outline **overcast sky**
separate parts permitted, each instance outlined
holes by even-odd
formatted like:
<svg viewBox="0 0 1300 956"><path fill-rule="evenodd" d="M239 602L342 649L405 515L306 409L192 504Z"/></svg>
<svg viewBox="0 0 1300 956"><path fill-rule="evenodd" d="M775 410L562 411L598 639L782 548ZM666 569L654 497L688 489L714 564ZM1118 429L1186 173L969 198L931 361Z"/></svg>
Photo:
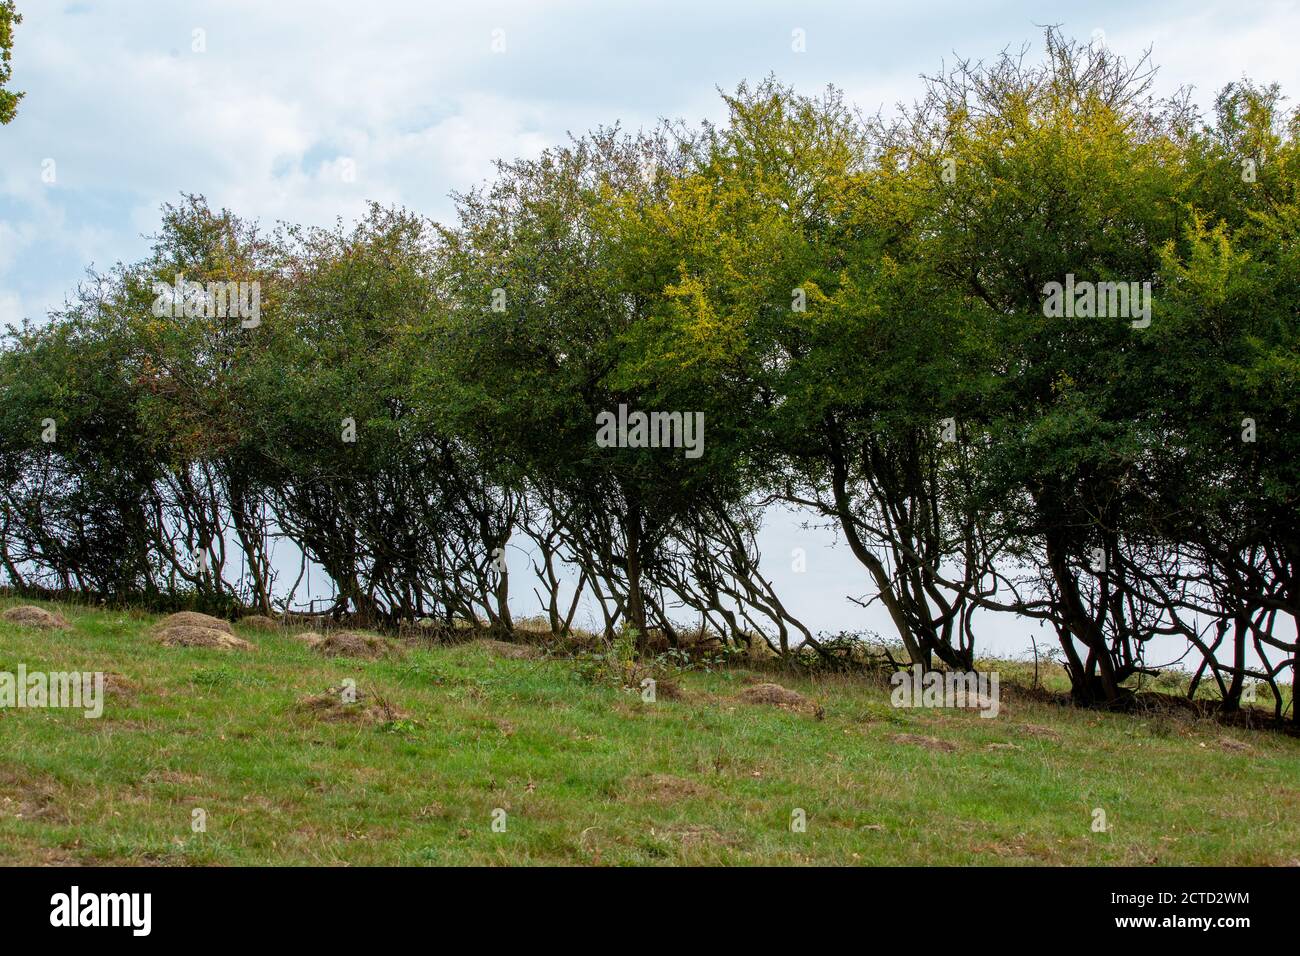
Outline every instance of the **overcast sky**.
<svg viewBox="0 0 1300 956"><path fill-rule="evenodd" d="M1169 3L765 2L754 0L667 2L446 3L390 0L231 0L212 2L17 0L24 21L17 31L13 85L27 94L12 125L0 129L0 325L43 316L62 301L90 264L102 269L144 255L162 203L192 191L245 217L316 224L355 219L369 200L399 204L438 219L449 216L448 194L487 178L493 158L527 155L599 124L650 125L663 116L694 121L721 116L717 90L773 73L808 93L833 83L869 113L919 93L919 78L956 57L989 58L1005 47L1041 46L1041 25L1056 24L1080 40L1100 36L1115 50L1134 57L1151 46L1162 91L1190 84L1203 108L1220 86L1242 76L1300 91L1300 4L1293 2ZM885 625L845 599L866 589L863 576L844 548L829 552L831 536L808 533L782 519L763 536L772 573L815 630ZM1025 629L1000 624L986 636L994 647L1022 643ZM808 572L793 575L789 553L794 546L808 549ZM792 49L795 30L803 30L805 52Z"/></svg>

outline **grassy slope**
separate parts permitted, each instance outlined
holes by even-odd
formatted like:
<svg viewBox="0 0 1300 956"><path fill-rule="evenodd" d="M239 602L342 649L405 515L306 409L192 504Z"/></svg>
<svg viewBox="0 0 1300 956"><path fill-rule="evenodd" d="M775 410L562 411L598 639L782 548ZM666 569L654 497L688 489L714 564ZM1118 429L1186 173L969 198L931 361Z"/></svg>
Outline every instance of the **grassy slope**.
<svg viewBox="0 0 1300 956"><path fill-rule="evenodd" d="M995 721L956 711L893 710L885 688L847 680L780 679L823 703L825 720L734 701L745 671L684 675L690 700L644 704L632 692L578 683L565 661L500 660L478 645L410 651L402 661L325 660L283 633L241 632L259 647L252 653L164 648L150 641L148 616L61 606L73 629L54 634L0 623L0 670L105 670L127 676L138 689L111 697L99 721L60 710L0 710L0 863L324 864L719 863L805 864L1132 863L1282 864L1300 857L1300 740L1184 721L1074 711L1004 695L1004 711ZM411 721L371 726L320 722L296 709L296 701L348 678L408 711ZM950 753L889 739L901 731L939 738L957 747ZM1093 807L1105 808L1112 830L1091 832ZM498 806L508 812L506 833L492 832L490 815ZM191 833L192 809L207 811L207 833ZM791 810L806 810L807 831L790 832ZM1025 724L1051 727L1059 739L1027 733ZM1249 744L1249 750L1226 750L1224 736Z"/></svg>

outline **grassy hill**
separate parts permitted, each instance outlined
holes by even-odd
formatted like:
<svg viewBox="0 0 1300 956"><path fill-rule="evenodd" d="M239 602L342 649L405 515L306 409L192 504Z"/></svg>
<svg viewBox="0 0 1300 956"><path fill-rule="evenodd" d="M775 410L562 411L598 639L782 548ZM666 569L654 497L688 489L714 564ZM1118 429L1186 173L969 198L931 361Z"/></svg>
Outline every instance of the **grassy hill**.
<svg viewBox="0 0 1300 956"><path fill-rule="evenodd" d="M155 616L51 604L70 625L54 631L0 622L0 671L105 671L111 686L102 718L59 709L0 709L0 864L111 864L1296 864L1300 851L1300 740L1170 713L1106 714L1061 707L1004 685L1002 713L991 721L969 711L894 709L886 686L863 678L760 674L815 701L824 715L745 700L756 674L741 668L677 675L681 697L650 702L613 684L585 682L571 660L511 658L485 642L417 649L377 660L324 657L289 631L234 627L251 651L162 646L153 635ZM342 705L337 691L351 678L362 698ZM1093 833L1094 808L1105 810L1109 830ZM192 830L196 809L206 814L206 832ZM794 811L804 811L806 830L791 830Z"/></svg>

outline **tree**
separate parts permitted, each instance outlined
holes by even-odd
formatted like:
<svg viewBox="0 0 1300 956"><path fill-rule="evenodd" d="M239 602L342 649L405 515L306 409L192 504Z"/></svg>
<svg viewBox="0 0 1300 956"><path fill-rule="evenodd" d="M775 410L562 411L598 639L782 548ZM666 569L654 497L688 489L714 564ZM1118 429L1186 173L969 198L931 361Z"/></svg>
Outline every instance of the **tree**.
<svg viewBox="0 0 1300 956"><path fill-rule="evenodd" d="M17 12L14 0L0 0L0 125L8 124L14 119L18 104L25 93L12 91L5 88L11 79L12 69L10 65L14 36L14 28L22 22L22 16Z"/></svg>
<svg viewBox="0 0 1300 956"><path fill-rule="evenodd" d="M876 600L883 602L912 661L929 667L935 658L965 670L972 665L969 592L980 587L988 564L972 535L959 491L964 446L944 441L944 426L972 405L982 382L978 364L980 337L960 299L916 251L937 192L938 170L900 162L888 129L863 127L836 91L806 98L770 79L726 97L730 119L704 137L698 169L680 182L645 232L670 246L677 273L655 318L655 374L697 394L734 467L771 499L806 508L837 527L868 574ZM963 581L953 594L942 591L945 574Z"/></svg>
<svg viewBox="0 0 1300 956"><path fill-rule="evenodd" d="M1100 46L1075 44L1048 30L1046 63L1030 65L1008 53L989 66L964 64L931 82L930 96L914 119L917 160L933 166L950 158L955 174L947 185L948 200L933 221L922 253L965 299L967 309L993 337L995 389L966 416L979 438L980 509L992 536L1005 542L1025 573L1007 607L1050 621L1056 629L1076 697L1110 703L1122 696L1121 683L1145 667L1141 644L1164 625L1150 603L1138 600L1132 567L1149 535L1135 524L1135 503L1141 500L1140 466L1159 440L1134 388L1153 352L1147 322L1160 322L1159 312L1142 314L1142 291L1149 288L1159 303L1158 260L1165 242L1176 241L1188 217L1180 196L1179 159L1191 117L1184 101L1158 101L1150 96L1151 68L1143 61L1129 65ZM1048 298L1053 285L1076 283L1082 291L1117 283L1140 296L1124 309L1054 311Z"/></svg>
<svg viewBox="0 0 1300 956"><path fill-rule="evenodd" d="M1187 200L1198 212L1178 243L1170 243L1162 253L1163 320L1153 330L1159 345L1141 378L1150 416L1160 415L1161 446L1149 465L1150 521L1164 539L1176 543L1185 566L1167 569L1160 582L1161 596L1175 613L1179 631L1203 651L1193 688L1207 670L1218 684L1224 709L1237 708L1247 678L1269 682L1279 717L1283 703L1275 679L1289 666L1295 674L1298 645L1274 632L1279 614L1300 624L1297 601L1300 596L1300 471L1296 438L1300 425L1300 343L1297 339L1297 238L1300 233L1300 117L1282 112L1280 90L1242 83L1228 85L1218 96L1211 122L1191 137L1184 155ZM1253 650L1258 664L1247 667L1247 652Z"/></svg>

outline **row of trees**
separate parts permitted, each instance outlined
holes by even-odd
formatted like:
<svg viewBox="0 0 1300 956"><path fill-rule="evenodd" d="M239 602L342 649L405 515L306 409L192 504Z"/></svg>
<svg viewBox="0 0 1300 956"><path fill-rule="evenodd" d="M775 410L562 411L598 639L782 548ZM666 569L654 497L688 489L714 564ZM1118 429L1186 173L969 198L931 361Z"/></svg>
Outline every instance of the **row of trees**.
<svg viewBox="0 0 1300 956"><path fill-rule="evenodd" d="M183 593L271 608L297 585L275 578L273 542L287 537L337 584L338 605L377 622L430 617L512 626L503 548L516 535L532 543L537 596L557 634L571 627L579 595L590 595L610 632L624 624L677 643L687 623L729 643L763 639L784 654L800 645L831 653L786 607L760 569L756 535L766 508L790 505L838 528L914 664L972 668L978 613L1014 613L1050 623L1080 701L1116 702L1128 678L1151 669L1143 648L1154 635L1179 635L1200 652L1194 684L1210 679L1232 709L1249 679L1273 683L1296 667L1300 594L1297 423L1300 376L1300 117L1282 112L1280 91L1243 82L1224 89L1204 119L1185 96L1155 99L1150 68L1049 33L1042 63L1011 55L930 78L925 99L891 118L859 116L833 91L807 98L771 79L726 96L726 122L637 133L605 128L532 160L503 163L490 185L459 197L451 226L379 206L352 230L282 228L270 236L193 196L168 209L151 257L89 280L65 311L13 332L0 359L0 561L13 584L148 596ZM596 416L620 408L704 413L708 441L699 459L673 448L599 447ZM207 283L258 282L260 314L221 316ZM1050 283L1102 292L1093 307L1044 308ZM184 275L182 306L158 315L159 288Z"/></svg>

